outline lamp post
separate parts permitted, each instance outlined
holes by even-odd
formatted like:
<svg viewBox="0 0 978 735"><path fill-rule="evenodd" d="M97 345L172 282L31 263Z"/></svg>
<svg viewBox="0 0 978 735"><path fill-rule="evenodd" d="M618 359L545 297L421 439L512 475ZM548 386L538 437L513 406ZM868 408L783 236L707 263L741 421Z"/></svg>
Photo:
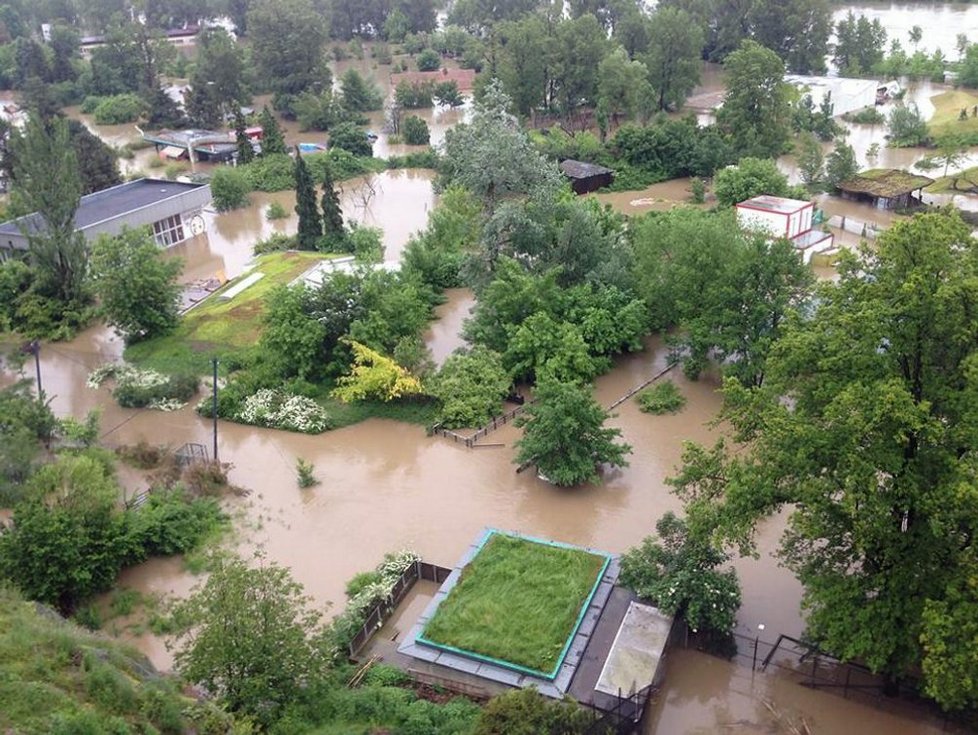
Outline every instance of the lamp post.
<svg viewBox="0 0 978 735"><path fill-rule="evenodd" d="M22 348L23 354L30 354L34 355L36 376L38 400L43 401L43 392L39 357L40 351L40 342L36 339L25 344Z"/></svg>
<svg viewBox="0 0 978 735"><path fill-rule="evenodd" d="M755 637L754 647L753 654L753 660L752 671L756 670L757 655L758 649L759 639L759 635L764 631L765 627L764 623L760 623L757 627L758 632Z"/></svg>
<svg viewBox="0 0 978 735"><path fill-rule="evenodd" d="M212 361L213 369L212 398L213 430L213 454L215 463L219 461L218 448L218 359L214 357Z"/></svg>

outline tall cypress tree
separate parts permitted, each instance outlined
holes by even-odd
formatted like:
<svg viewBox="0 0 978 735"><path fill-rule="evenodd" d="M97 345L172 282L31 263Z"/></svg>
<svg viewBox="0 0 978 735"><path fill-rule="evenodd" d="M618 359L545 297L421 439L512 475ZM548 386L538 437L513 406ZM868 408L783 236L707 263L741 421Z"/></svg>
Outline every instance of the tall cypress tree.
<svg viewBox="0 0 978 735"><path fill-rule="evenodd" d="M299 250L318 250L323 233L323 226L316 200L316 193L312 177L297 147L294 171L296 194L296 203L295 210L299 217L297 237Z"/></svg>
<svg viewBox="0 0 978 735"><path fill-rule="evenodd" d="M245 131L246 127L245 120L239 106L235 113L235 136L237 148L238 164L246 164L250 162L254 159L254 151L252 144Z"/></svg>
<svg viewBox="0 0 978 735"><path fill-rule="evenodd" d="M270 110L265 105L260 116L260 123L263 129L262 154L283 154L287 153L284 137L282 131Z"/></svg>
<svg viewBox="0 0 978 735"><path fill-rule="evenodd" d="M346 235L344 227L344 223L338 194L335 188L331 168L328 164L324 169L323 184L323 193L321 203L324 235L329 248L333 250L342 250Z"/></svg>

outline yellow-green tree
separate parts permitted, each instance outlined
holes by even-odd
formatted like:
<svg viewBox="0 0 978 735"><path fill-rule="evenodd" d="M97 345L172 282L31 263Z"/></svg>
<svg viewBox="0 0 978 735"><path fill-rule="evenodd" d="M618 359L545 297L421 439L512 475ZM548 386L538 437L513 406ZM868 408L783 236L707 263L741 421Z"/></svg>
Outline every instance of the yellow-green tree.
<svg viewBox="0 0 978 735"><path fill-rule="evenodd" d="M358 342L351 340L348 343L353 351L354 357L351 373L340 378L332 396L344 402L371 399L378 399L386 402L398 398L422 393L422 386L420 381L392 359Z"/></svg>

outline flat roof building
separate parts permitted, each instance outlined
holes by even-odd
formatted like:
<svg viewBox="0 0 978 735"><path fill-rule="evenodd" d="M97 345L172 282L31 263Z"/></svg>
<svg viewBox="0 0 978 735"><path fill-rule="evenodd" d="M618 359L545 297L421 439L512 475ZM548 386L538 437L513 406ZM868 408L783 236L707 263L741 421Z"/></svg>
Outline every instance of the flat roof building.
<svg viewBox="0 0 978 735"><path fill-rule="evenodd" d="M75 215L76 230L82 233L88 242L93 242L101 234L116 235L125 227L150 226L159 247L170 247L204 231L204 221L200 213L211 200L210 185L144 178L105 189L82 197ZM28 249L28 239L24 232L38 232L45 226L42 217L36 213L0 225L0 259L15 251Z"/></svg>
<svg viewBox="0 0 978 735"><path fill-rule="evenodd" d="M815 228L814 202L767 195L759 195L736 205L738 223L746 230L765 232L773 237L788 239L800 254L805 262L809 262L813 255L833 250L834 234Z"/></svg>

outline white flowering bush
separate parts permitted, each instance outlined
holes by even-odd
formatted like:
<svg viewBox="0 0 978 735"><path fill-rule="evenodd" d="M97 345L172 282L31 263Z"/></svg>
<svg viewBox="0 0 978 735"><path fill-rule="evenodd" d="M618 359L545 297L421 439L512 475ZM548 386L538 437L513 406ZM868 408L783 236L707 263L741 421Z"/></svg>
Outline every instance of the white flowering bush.
<svg viewBox="0 0 978 735"><path fill-rule="evenodd" d="M402 550L397 552L386 554L382 562L371 572L358 576L358 582L355 593L350 596L344 611L335 618L331 626L331 635L337 657L345 656L348 646L363 625L374 606L391 595L395 584L404 572L421 559L420 555L410 550Z"/></svg>
<svg viewBox="0 0 978 735"><path fill-rule="evenodd" d="M720 634L730 633L736 624L736 613L741 603L741 593L736 573L733 569L719 570L720 566L728 561L728 555L712 546L709 542L692 537L684 521L669 511L656 524L657 537L646 537L640 546L631 549L622 556L619 583L634 590L638 596L650 601L667 614L682 616L694 633L702 630Z"/></svg>
<svg viewBox="0 0 978 735"><path fill-rule="evenodd" d="M168 375L152 370L141 369L126 363L112 363L101 366L89 374L86 385L94 390L110 379L115 385L111 394L121 406L132 408L147 408L165 411L179 410L198 391L199 381L195 376Z"/></svg>
<svg viewBox="0 0 978 735"><path fill-rule="evenodd" d="M240 423L312 434L318 434L331 427L330 417L323 407L310 398L296 395L283 391L265 388L245 398L237 409L229 418Z"/></svg>

